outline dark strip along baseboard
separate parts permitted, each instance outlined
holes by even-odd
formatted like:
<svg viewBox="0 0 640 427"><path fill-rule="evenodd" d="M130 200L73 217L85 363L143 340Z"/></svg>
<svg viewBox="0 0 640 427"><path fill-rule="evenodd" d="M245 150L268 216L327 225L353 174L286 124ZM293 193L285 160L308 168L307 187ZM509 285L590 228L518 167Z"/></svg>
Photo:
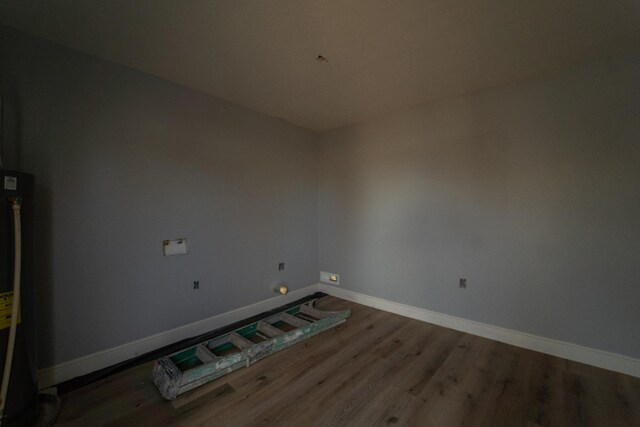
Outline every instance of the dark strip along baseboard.
<svg viewBox="0 0 640 427"><path fill-rule="evenodd" d="M97 371L68 380L57 385L57 389L58 395L62 395L115 374L129 369L136 366L176 352L199 343L227 333L272 315L308 301L328 295L319 291L290 303L256 315L251 317L214 330L189 338L180 341L102 369Z"/></svg>

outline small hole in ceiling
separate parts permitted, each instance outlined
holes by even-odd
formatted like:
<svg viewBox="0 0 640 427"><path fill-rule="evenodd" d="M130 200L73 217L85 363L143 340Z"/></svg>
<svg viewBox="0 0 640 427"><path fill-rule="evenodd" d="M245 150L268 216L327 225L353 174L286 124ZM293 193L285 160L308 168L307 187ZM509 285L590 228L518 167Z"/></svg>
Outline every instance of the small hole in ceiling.
<svg viewBox="0 0 640 427"><path fill-rule="evenodd" d="M327 63L328 61L324 56L320 55L318 55L316 59L318 62L323 63Z"/></svg>

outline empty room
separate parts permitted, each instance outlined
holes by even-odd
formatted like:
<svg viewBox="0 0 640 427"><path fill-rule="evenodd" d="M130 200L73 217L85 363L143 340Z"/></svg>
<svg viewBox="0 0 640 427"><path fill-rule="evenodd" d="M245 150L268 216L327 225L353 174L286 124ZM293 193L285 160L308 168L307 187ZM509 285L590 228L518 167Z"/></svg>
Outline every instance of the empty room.
<svg viewBox="0 0 640 427"><path fill-rule="evenodd" d="M463 0L235 0L197 1L0 0L0 240L0 426L640 426L640 3L636 0Z"/></svg>

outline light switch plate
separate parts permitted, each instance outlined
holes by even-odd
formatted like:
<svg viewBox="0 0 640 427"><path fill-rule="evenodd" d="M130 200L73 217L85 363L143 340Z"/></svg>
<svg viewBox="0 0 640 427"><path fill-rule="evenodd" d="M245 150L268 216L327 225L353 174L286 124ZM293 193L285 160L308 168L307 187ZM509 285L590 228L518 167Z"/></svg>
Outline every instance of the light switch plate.
<svg viewBox="0 0 640 427"><path fill-rule="evenodd" d="M183 255L188 253L187 238L180 238L182 239L166 240L163 241L163 250L164 256L179 255Z"/></svg>

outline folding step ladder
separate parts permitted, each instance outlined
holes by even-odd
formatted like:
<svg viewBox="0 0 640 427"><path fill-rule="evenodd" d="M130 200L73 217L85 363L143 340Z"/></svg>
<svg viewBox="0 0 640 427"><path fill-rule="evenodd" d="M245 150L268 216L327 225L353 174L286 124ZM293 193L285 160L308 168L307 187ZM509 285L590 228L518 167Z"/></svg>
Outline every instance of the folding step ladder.
<svg viewBox="0 0 640 427"><path fill-rule="evenodd" d="M158 388L163 398L170 400L175 399L178 395L243 367L247 367L259 360L283 349L342 323L350 316L350 310L338 311L321 311L314 307L316 300L312 300L243 327L167 356L157 359L154 364L152 375L154 383Z"/></svg>

